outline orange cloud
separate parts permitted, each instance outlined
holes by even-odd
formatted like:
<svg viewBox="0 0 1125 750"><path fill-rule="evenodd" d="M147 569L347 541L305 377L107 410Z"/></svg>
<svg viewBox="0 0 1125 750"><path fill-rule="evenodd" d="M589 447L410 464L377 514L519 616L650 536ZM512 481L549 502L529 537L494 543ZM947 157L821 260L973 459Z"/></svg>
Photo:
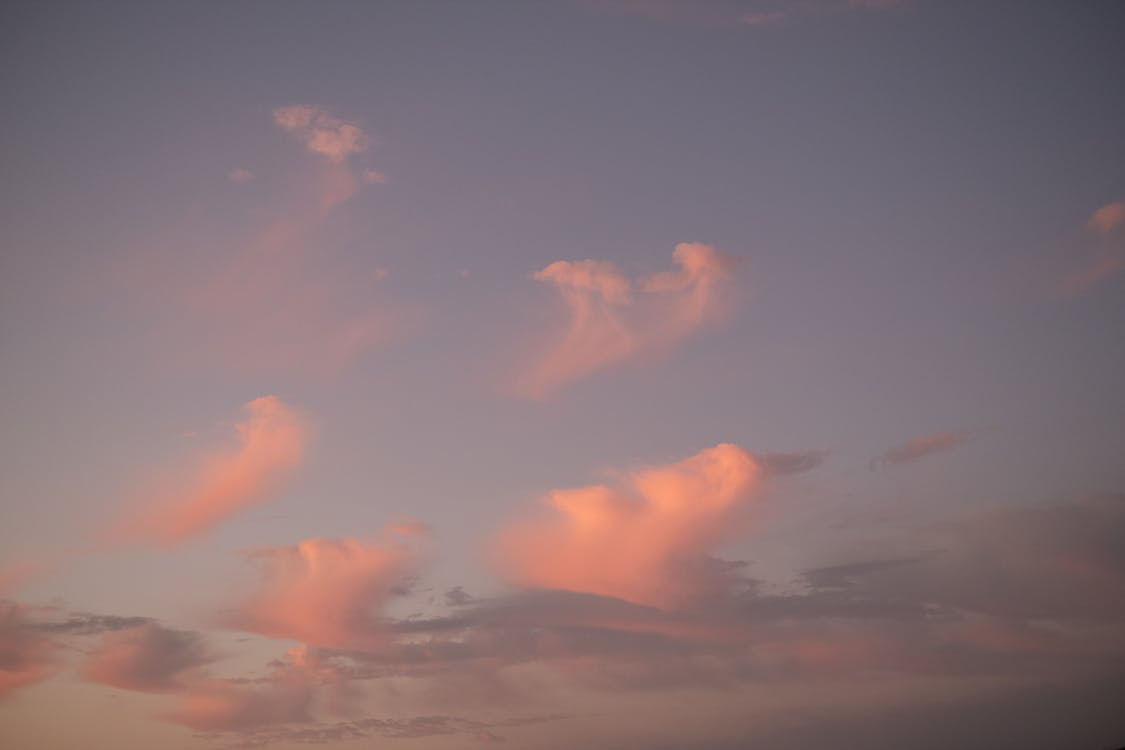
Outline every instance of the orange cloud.
<svg viewBox="0 0 1125 750"><path fill-rule="evenodd" d="M562 386L639 355L665 349L723 316L724 308L719 292L720 285L731 276L732 259L710 246L700 243L679 243L672 254L679 270L658 273L640 281L636 286L611 263L591 260L554 262L531 277L556 286L568 310L568 321L562 334L547 344L520 378L519 391L535 399L545 397Z"/></svg>
<svg viewBox="0 0 1125 750"><path fill-rule="evenodd" d="M546 518L512 525L499 535L496 559L510 579L521 586L575 591L615 597L636 603L665 607L711 590L725 582L705 553L735 530L762 472L753 455L735 445L721 444L677 463L627 474L622 490L601 485L550 492L546 500L552 511Z"/></svg>
<svg viewBox="0 0 1125 750"><path fill-rule="evenodd" d="M286 476L301 464L310 431L296 411L274 396L264 396L244 404L246 420L235 425L237 443L233 446L219 450L206 459L190 478L162 493L142 511L124 523L121 534L126 537L143 538L166 543L174 543L205 532L242 510L268 501Z"/></svg>
<svg viewBox="0 0 1125 750"><path fill-rule="evenodd" d="M147 692L171 691L181 687L183 678L193 670L211 661L211 657L198 635L191 632L166 629L153 621L134 628L104 633L98 645L92 653L82 673L90 681L124 689Z"/></svg>
<svg viewBox="0 0 1125 750"><path fill-rule="evenodd" d="M273 637L296 640L321 646L361 648L378 644L383 638L383 628L377 617L378 607L394 595L410 568L415 557L403 538L393 538L393 531L383 543L370 543L355 539L309 539L292 546L272 547L254 552L253 558L263 563L265 575L262 587L239 611L235 624L241 628ZM418 535L418 528L411 526L410 535Z"/></svg>

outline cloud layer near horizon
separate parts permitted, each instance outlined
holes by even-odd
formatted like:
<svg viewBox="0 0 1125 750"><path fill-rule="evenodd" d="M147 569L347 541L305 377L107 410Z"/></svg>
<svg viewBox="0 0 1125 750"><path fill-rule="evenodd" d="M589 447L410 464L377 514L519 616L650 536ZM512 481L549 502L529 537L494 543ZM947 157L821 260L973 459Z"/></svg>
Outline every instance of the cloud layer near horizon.
<svg viewBox="0 0 1125 750"><path fill-rule="evenodd" d="M556 261L532 276L536 280L555 286L567 309L567 322L562 333L547 338L534 362L521 374L518 387L521 394L533 398L544 398L566 385L627 360L665 350L699 329L722 318L725 311L719 288L731 275L734 260L708 244L689 242L677 244L672 256L679 269L653 274L634 284L611 263L597 260Z"/></svg>

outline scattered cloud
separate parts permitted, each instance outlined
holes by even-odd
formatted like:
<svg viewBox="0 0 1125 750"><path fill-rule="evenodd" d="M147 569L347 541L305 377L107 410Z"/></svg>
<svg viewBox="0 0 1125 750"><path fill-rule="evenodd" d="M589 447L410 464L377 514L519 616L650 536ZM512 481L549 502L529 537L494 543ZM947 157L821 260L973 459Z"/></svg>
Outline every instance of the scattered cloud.
<svg viewBox="0 0 1125 750"><path fill-rule="evenodd" d="M553 491L545 498L550 510L544 518L510 525L497 540L497 559L506 576L521 586L565 590L612 596L636 603L669 606L728 584L723 571L710 562L706 552L737 529L759 479L760 467L752 455L736 445L722 444L675 464L649 468L625 475L620 489L598 486Z"/></svg>
<svg viewBox="0 0 1125 750"><path fill-rule="evenodd" d="M186 478L154 493L142 508L120 526L119 534L126 538L147 539L163 543L175 543L203 533L241 511L270 500L284 479L301 464L311 431L296 410L270 394L244 404L245 420L235 425L236 444L215 450Z"/></svg>
<svg viewBox="0 0 1125 750"><path fill-rule="evenodd" d="M533 275L534 279L554 286L560 294L569 314L563 332L546 338L538 356L520 377L519 392L534 398L543 398L568 384L635 357L667 349L703 327L721 319L726 310L719 290L732 272L734 261L713 247L700 243L679 243L672 255L679 269L655 274L634 284L610 262L592 260L555 262Z"/></svg>
<svg viewBox="0 0 1125 750"><path fill-rule="evenodd" d="M928 456L954 449L968 442L974 436L972 432L962 431L960 432L939 432L911 439L904 443L889 448L882 454L873 459L868 466L872 469L909 463Z"/></svg>

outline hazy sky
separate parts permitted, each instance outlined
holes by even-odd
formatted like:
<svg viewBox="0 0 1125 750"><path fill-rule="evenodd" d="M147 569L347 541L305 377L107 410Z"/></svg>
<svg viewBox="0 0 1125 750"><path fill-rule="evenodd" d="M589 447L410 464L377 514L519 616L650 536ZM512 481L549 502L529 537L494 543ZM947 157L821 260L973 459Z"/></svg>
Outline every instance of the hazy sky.
<svg viewBox="0 0 1125 750"><path fill-rule="evenodd" d="M33 750L378 747L438 750L507 741L510 747L793 750L828 743L851 748L1111 748L1125 739L1125 146L1125 4L1116 1L800 0L474 0L4 4L0 19L0 745Z"/></svg>

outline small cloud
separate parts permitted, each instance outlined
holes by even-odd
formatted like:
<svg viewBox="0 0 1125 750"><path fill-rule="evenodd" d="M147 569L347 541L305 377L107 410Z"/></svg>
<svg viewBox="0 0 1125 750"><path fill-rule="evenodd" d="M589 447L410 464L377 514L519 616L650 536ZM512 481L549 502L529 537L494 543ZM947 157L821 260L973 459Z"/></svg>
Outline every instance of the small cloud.
<svg viewBox="0 0 1125 750"><path fill-rule="evenodd" d="M960 432L940 432L911 439L904 443L891 447L871 461L869 467L873 470L879 467L909 463L928 456L951 450L968 442L973 436L972 432L962 431Z"/></svg>
<svg viewBox="0 0 1125 750"><path fill-rule="evenodd" d="M764 476L778 476L793 475L808 472L820 466L827 458L830 452L823 450L810 450L808 451L783 453L779 452L766 453L757 457L762 467Z"/></svg>
<svg viewBox="0 0 1125 750"><path fill-rule="evenodd" d="M238 167L237 167L230 170L227 174L227 179L232 182L237 183L244 183L249 182L255 179L255 175L251 171Z"/></svg>
<svg viewBox="0 0 1125 750"><path fill-rule="evenodd" d="M310 105L291 105L273 109L273 116L276 124L302 141L310 152L324 156L333 162L342 163L352 155L367 151L372 143L370 137L358 126L336 117L323 108Z"/></svg>
<svg viewBox="0 0 1125 750"><path fill-rule="evenodd" d="M365 169L361 174L362 181L366 184L385 184L388 182L388 178L386 174L377 170L371 169Z"/></svg>

